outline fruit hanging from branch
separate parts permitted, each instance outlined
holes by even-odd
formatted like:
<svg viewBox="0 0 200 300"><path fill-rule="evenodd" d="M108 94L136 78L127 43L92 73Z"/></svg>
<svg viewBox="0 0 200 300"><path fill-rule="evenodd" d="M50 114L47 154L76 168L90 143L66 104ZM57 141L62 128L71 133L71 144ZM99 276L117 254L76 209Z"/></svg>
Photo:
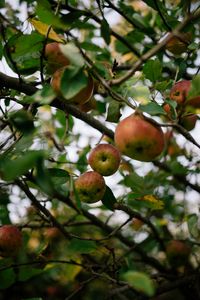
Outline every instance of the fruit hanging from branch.
<svg viewBox="0 0 200 300"><path fill-rule="evenodd" d="M60 46L61 44L57 42L51 42L53 43L48 43L45 47L45 58L47 61L47 72L50 74L52 74L57 70L61 68L70 64L70 62L68 58L63 54L60 48Z"/></svg>
<svg viewBox="0 0 200 300"><path fill-rule="evenodd" d="M12 225L5 225L1 227L0 228L0 255L6 257L12 257L17 256L22 247L22 234L20 230L16 226Z"/></svg>
<svg viewBox="0 0 200 300"><path fill-rule="evenodd" d="M66 97L61 88L61 83L62 77L65 71L68 67L64 67L59 69L54 73L51 81L51 85L55 93L60 97L61 97L65 98L67 102L73 104L78 105L82 105L89 101L93 94L94 88L94 82L91 76L84 72L80 75L83 76L86 82L86 86L80 89L77 93L70 97L69 95L66 99ZM66 83L65 90L70 89L71 89L69 81L67 82Z"/></svg>
<svg viewBox="0 0 200 300"><path fill-rule="evenodd" d="M161 128L157 125L155 121L152 121L137 113L135 113L122 120L116 127L114 139L115 139L115 143L117 147L121 153L127 155L127 156L136 160L149 162L155 159L161 154L164 149L164 135Z"/></svg>
<svg viewBox="0 0 200 300"><path fill-rule="evenodd" d="M94 171L89 171L84 173L77 178L75 182L75 189L77 193L80 200L80 201L89 203L93 203L97 202L102 199L106 189L106 185L103 176L98 173Z"/></svg>
<svg viewBox="0 0 200 300"><path fill-rule="evenodd" d="M191 253L191 248L189 245L182 241L178 240L172 240L167 244L166 249L166 254L169 261L172 266L174 266L178 267L185 264L188 260Z"/></svg>
<svg viewBox="0 0 200 300"><path fill-rule="evenodd" d="M93 170L104 176L109 176L113 174L118 170L121 158L120 152L119 152L117 148L110 144L99 144L92 150L89 156L88 161L88 162Z"/></svg>

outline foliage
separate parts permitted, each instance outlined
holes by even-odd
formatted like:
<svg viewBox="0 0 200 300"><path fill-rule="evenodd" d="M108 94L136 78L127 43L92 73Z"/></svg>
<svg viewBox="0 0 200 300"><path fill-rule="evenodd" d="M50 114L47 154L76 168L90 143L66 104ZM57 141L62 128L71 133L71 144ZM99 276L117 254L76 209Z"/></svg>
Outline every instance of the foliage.
<svg viewBox="0 0 200 300"><path fill-rule="evenodd" d="M48 0L20 0L18 8L12 1L0 0L0 55L2 59L0 77L0 225L15 224L23 231L23 247L17 257L0 257L0 299L29 299L97 299L117 299L175 299L200 299L199 275L199 192L199 151L198 136L199 120L191 133L181 126L179 121L182 115L199 113L200 106L181 106L169 97L171 87L179 80L191 80L190 98L200 96L199 56L200 8L198 1L171 0L121 0L117 1L101 0L80 1ZM74 182L79 175L90 170L87 160L90 151L99 143L113 143L114 133L117 123L135 110L156 123L165 133L165 149L159 157L150 162L140 162L123 155L119 169L114 175L106 178L106 190L102 200L93 204L81 203ZM48 71L48 61L45 55L45 45L59 41L62 54L68 59L70 65L65 69L61 82L62 96L56 95L51 86L51 75ZM178 267L172 264L166 254L167 242L174 240L181 240L191 247L191 256ZM88 76L95 82L91 106L75 105L67 101L88 86ZM180 51L169 51L166 46L171 37L177 37L182 47ZM190 38L186 43L180 35L188 31ZM139 227L133 225L136 219L140 221ZM166 111L165 104L169 107L170 113Z"/></svg>

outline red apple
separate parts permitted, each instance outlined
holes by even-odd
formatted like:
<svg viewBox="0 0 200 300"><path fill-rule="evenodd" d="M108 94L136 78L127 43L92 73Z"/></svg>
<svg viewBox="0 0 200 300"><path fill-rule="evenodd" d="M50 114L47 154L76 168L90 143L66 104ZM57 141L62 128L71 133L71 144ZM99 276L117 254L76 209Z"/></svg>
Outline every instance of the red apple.
<svg viewBox="0 0 200 300"><path fill-rule="evenodd" d="M180 119L179 124L183 127L188 131L192 131L190 130L194 129L195 126L198 119L197 115L193 114L187 114L189 115L182 116Z"/></svg>
<svg viewBox="0 0 200 300"><path fill-rule="evenodd" d="M47 71L49 74L53 74L56 70L65 66L69 65L69 60L62 52L60 48L61 43L53 42L48 44L45 47L45 57L47 61Z"/></svg>
<svg viewBox="0 0 200 300"><path fill-rule="evenodd" d="M115 139L115 143L118 149L124 154L136 160L143 161L147 161L145 162L151 161L161 154L164 149L164 135L160 127L156 125L153 121L147 120L144 116L137 114L132 114L126 118L121 121L116 127L114 139Z"/></svg>
<svg viewBox="0 0 200 300"><path fill-rule="evenodd" d="M170 99L175 101L179 104L183 104L186 100L186 98L188 94L191 84L192 83L188 80L184 80L177 82L172 88L170 92Z"/></svg>
<svg viewBox="0 0 200 300"><path fill-rule="evenodd" d="M22 234L21 232L16 226L12 225L5 225L1 227L0 228L0 255L6 257L10 257L15 256L18 254L22 247Z"/></svg>
<svg viewBox="0 0 200 300"><path fill-rule="evenodd" d="M84 173L77 178L75 182L75 188L81 201L89 203L94 203L102 199L106 189L106 185L103 176L98 173L94 171L89 171Z"/></svg>
<svg viewBox="0 0 200 300"><path fill-rule="evenodd" d="M175 101L179 104L182 104L192 106L196 108L200 108L200 95L198 96L188 98L188 94L191 87L191 81L187 80L184 80L177 82L172 88L170 92L170 98Z"/></svg>
<svg viewBox="0 0 200 300"><path fill-rule="evenodd" d="M94 83L92 77L90 76L84 75L86 76L88 81L87 86L83 88L73 97L69 99L67 99L68 102L77 105L82 105L88 101L92 97L94 88ZM61 84L61 79L65 69L65 67L60 69L59 69L54 73L52 78L51 83L53 89L57 95L63 97L60 86Z"/></svg>
<svg viewBox="0 0 200 300"><path fill-rule="evenodd" d="M178 240L172 240L167 244L166 249L166 254L169 261L171 265L173 265L177 267L183 265L188 261L191 251L191 249L189 245L182 241Z"/></svg>
<svg viewBox="0 0 200 300"><path fill-rule="evenodd" d="M104 176L109 176L113 174L118 170L121 158L120 152L113 145L109 144L100 144L94 148L91 152L88 159L88 162L93 170Z"/></svg>

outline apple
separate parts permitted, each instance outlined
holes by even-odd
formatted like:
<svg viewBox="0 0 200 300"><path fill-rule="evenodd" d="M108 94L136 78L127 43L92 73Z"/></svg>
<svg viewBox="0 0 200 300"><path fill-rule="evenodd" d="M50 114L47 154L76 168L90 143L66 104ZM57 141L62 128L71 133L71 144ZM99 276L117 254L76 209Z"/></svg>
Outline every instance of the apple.
<svg viewBox="0 0 200 300"><path fill-rule="evenodd" d="M188 94L191 84L192 83L188 80L184 80L177 82L172 88L170 92L170 99L175 101L179 104L183 104L186 100L186 98Z"/></svg>
<svg viewBox="0 0 200 300"><path fill-rule="evenodd" d="M124 154L133 159L141 161L147 161L145 162L151 161L161 154L164 149L164 136L163 132L159 126L155 122L150 120L139 114L134 113L122 120L117 126L115 132L114 138L116 147L118 148L120 152Z"/></svg>
<svg viewBox="0 0 200 300"><path fill-rule="evenodd" d="M191 39L192 37L190 32L186 32L181 34L181 38L175 36L173 37L167 42L166 47L167 50L176 55L179 55L187 51L188 46L191 41Z"/></svg>
<svg viewBox="0 0 200 300"><path fill-rule="evenodd" d="M75 182L75 189L79 197L80 201L89 203L93 203L97 202L102 199L106 189L106 185L103 176L98 173L94 171L89 171L84 173L77 178Z"/></svg>
<svg viewBox="0 0 200 300"><path fill-rule="evenodd" d="M184 80L177 82L172 88L170 92L170 98L178 103L178 104L182 104L191 106L196 108L200 108L200 95L194 97L188 98L188 94L191 86L191 81L187 80Z"/></svg>
<svg viewBox="0 0 200 300"><path fill-rule="evenodd" d="M134 218L132 221L131 226L135 231L139 231L144 224L145 223L141 220L137 218Z"/></svg>
<svg viewBox="0 0 200 300"><path fill-rule="evenodd" d="M86 103L79 105L79 108L81 111L86 113L92 110L96 109L97 105L97 102L95 98L93 97L91 97Z"/></svg>
<svg viewBox="0 0 200 300"><path fill-rule="evenodd" d="M120 164L121 156L119 151L113 145L109 144L99 144L92 150L89 156L88 161L89 164L93 170L104 176L109 176L115 173L118 169Z"/></svg>
<svg viewBox="0 0 200 300"><path fill-rule="evenodd" d="M53 74L54 72L60 68L61 68L70 64L69 60L62 52L60 48L61 43L53 42L48 44L45 47L45 57L47 61L47 71L49 74Z"/></svg>
<svg viewBox="0 0 200 300"><path fill-rule="evenodd" d="M17 256L22 247L22 234L20 230L16 226L12 225L2 225L4 226L0 227L0 255L6 257L12 257Z"/></svg>
<svg viewBox="0 0 200 300"><path fill-rule="evenodd" d="M94 83L92 77L90 76L84 75L87 77L88 81L87 86L83 88L73 97L69 99L67 99L68 102L77 105L82 105L89 101L93 94L94 87ZM58 96L63 97L64 97L62 94L60 84L61 86L61 79L63 74L66 67L58 69L58 70L54 73L51 81L51 85L54 91Z"/></svg>
<svg viewBox="0 0 200 300"><path fill-rule="evenodd" d="M198 119L197 115L193 114L187 114L189 115L182 116L179 121L179 124L183 127L188 131L192 131L190 130L194 129L195 126Z"/></svg>
<svg viewBox="0 0 200 300"><path fill-rule="evenodd" d="M169 261L171 265L173 265L177 267L184 265L188 260L191 253L191 247L187 244L184 242L180 240L172 240L167 244L166 249L166 254Z"/></svg>

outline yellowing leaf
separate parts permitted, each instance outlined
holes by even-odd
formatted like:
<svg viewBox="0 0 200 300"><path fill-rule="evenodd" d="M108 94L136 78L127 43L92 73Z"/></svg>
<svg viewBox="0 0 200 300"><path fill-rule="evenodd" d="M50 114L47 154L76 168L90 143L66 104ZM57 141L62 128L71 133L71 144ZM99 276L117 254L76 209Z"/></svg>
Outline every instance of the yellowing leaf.
<svg viewBox="0 0 200 300"><path fill-rule="evenodd" d="M150 203L151 204L151 208L155 210L160 210L164 208L164 203L163 201L158 199L156 196L152 195L146 195L141 199L143 200Z"/></svg>
<svg viewBox="0 0 200 300"><path fill-rule="evenodd" d="M48 34L48 38L52 39L53 40L58 42L63 43L63 41L55 31L51 28L49 32L49 30L50 26L40 21L34 19L29 18L29 21L34 27L41 35L47 36L47 32Z"/></svg>

